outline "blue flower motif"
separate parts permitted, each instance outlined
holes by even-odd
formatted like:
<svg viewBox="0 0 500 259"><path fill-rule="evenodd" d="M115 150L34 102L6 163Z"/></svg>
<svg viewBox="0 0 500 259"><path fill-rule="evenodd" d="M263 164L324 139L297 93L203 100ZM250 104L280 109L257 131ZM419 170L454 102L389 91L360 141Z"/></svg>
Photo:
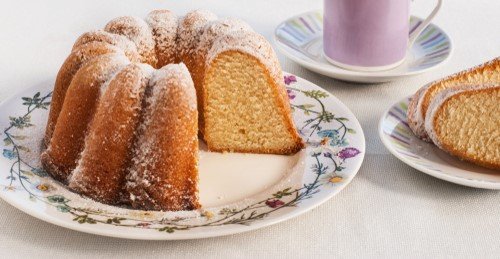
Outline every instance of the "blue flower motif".
<svg viewBox="0 0 500 259"><path fill-rule="evenodd" d="M334 138L330 143L330 144L332 147L341 146L339 147L347 146L348 144L348 142L346 138L341 139L339 138Z"/></svg>
<svg viewBox="0 0 500 259"><path fill-rule="evenodd" d="M8 159L12 159L16 158L16 152L12 150L7 149L3 149L3 156Z"/></svg>
<svg viewBox="0 0 500 259"><path fill-rule="evenodd" d="M332 130L324 130L317 132L318 136L325 138L325 137L329 138L333 138L332 139L337 137L339 132L337 132L339 131L334 129Z"/></svg>

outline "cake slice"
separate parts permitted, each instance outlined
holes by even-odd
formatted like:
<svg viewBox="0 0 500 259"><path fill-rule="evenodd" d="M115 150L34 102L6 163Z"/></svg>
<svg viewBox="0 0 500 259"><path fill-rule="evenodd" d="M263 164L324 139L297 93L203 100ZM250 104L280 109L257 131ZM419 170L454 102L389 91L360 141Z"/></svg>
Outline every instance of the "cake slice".
<svg viewBox="0 0 500 259"><path fill-rule="evenodd" d="M204 125L200 125L205 140L209 149L213 151L226 152L264 153L277 154L292 154L298 151L303 147L303 143L295 128L291 115L291 111L283 80L283 75L273 49L264 37L251 31L240 31L221 36L214 43L207 57L206 64L207 69L204 78L202 90Z"/></svg>
<svg viewBox="0 0 500 259"><path fill-rule="evenodd" d="M431 140L439 147L449 153L461 159L486 167L494 169L500 169L500 85L491 85L480 87L465 87L461 90L449 89L441 92L435 96L429 107L426 117L425 124L425 128Z"/></svg>
<svg viewBox="0 0 500 259"><path fill-rule="evenodd" d="M500 84L500 58L496 58L488 62L480 65L468 70L463 71L432 83L421 88L412 98L409 104L407 113L408 123L415 135L426 141L431 141L425 129L425 120L428 109L435 96L445 89L457 89L464 85Z"/></svg>

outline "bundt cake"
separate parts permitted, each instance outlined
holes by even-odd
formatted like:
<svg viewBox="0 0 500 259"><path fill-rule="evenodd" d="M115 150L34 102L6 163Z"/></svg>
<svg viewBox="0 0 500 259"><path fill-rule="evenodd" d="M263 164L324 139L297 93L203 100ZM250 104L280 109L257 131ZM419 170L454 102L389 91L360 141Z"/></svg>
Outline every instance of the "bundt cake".
<svg viewBox="0 0 500 259"><path fill-rule="evenodd" d="M457 89L464 85L500 84L500 59L498 56L497 58L468 70L462 71L458 73L432 83L421 88L412 98L409 104L407 113L408 123L415 135L424 140L429 142L431 141L425 129L425 125L426 115L431 102L437 94L446 89Z"/></svg>
<svg viewBox="0 0 500 259"><path fill-rule="evenodd" d="M198 134L202 135L210 151L292 154L303 148L303 143L294 126L281 70L275 54L268 41L252 30L248 24L236 19L218 19L215 15L206 11L193 11L179 19L169 10L155 10L144 19L126 16L111 20L104 29L85 33L78 38L71 53L62 66L57 76L44 141L46 149L41 155L42 165L56 179L67 184L71 190L107 204L126 203L137 209L158 210L192 210L200 207L197 195L198 174L197 170Z"/></svg>
<svg viewBox="0 0 500 259"><path fill-rule="evenodd" d="M486 167L499 170L500 168L500 85L492 85L476 86L463 86L461 90L453 89L449 89L442 91L434 97L430 104L426 117L425 124L426 131L433 142L439 147L447 152L464 160Z"/></svg>

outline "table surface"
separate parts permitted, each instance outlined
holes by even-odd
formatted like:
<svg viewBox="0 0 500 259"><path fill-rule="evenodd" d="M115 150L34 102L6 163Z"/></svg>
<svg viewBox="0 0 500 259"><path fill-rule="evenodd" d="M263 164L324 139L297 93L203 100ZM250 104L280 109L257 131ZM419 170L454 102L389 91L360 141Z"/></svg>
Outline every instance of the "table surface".
<svg viewBox="0 0 500 259"><path fill-rule="evenodd" d="M340 257L384 257L389 256L424 257L497 257L500 252L500 192L463 187L439 180L414 170L389 154L378 137L377 125L382 112L395 102L411 94L426 83L500 55L500 0L454 0L446 2L434 22L443 28L452 38L455 48L453 56L446 65L432 72L388 83L359 85L342 82L308 71L278 53L283 69L300 76L324 88L339 98L354 112L365 132L367 150L363 166L351 184L339 194L321 206L297 218L266 228L238 235L207 239L169 242L134 241L109 238L80 233L49 224L27 215L0 200L0 257L16 255L22 257L38 255L47 258L68 256L83 257L161 256L198 257L234 256L239 257L325 257L334 255ZM271 40L275 26L285 19L299 13L322 8L322 0L272 0L224 1L220 0L176 1L31 1L2 1L0 13L0 101L21 89L53 79L77 36L88 30L102 27L110 18L126 14L144 16L152 9L165 8L181 14L193 9L204 8L223 16L231 16L245 19L258 32ZM411 13L423 17L430 12L434 1L413 1Z"/></svg>

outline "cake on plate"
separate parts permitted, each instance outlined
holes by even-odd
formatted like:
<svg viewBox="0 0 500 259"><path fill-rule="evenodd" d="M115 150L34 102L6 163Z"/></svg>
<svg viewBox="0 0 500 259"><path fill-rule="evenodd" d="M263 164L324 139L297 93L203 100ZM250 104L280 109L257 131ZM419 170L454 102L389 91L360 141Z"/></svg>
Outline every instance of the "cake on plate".
<svg viewBox="0 0 500 259"><path fill-rule="evenodd" d="M428 134L433 143L447 152L464 160L486 167L494 169L500 169L500 85L488 85L479 87L475 86L468 87L458 90L454 89L450 89L443 91L437 95L431 103L426 118L425 127Z"/></svg>
<svg viewBox="0 0 500 259"><path fill-rule="evenodd" d="M440 80L438 80L423 87L413 96L409 104L407 113L408 123L415 135L424 140L429 142L431 141L425 129L425 121L429 106L436 95L447 89L455 89L460 88L464 85L498 84L500 84L500 56L490 61L467 70L465 70Z"/></svg>
<svg viewBox="0 0 500 259"><path fill-rule="evenodd" d="M277 58L268 41L254 31L243 21L230 18L221 19L207 11L193 11L180 18L169 10L154 10L144 19L127 16L112 19L103 29L84 33L76 41L71 52L57 75L44 141L46 149L41 155L42 165L55 179L67 184L71 190L107 204L129 204L136 209L157 210L190 210L201 208L198 199L198 135L202 136L210 151L279 154L292 154L300 150L304 145L294 126L283 80L283 75Z"/></svg>
<svg viewBox="0 0 500 259"><path fill-rule="evenodd" d="M463 160L494 169L500 169L500 58L496 58L479 66L456 74L423 87L415 93L410 102L407 114L408 124L417 137L434 144L445 151Z"/></svg>

